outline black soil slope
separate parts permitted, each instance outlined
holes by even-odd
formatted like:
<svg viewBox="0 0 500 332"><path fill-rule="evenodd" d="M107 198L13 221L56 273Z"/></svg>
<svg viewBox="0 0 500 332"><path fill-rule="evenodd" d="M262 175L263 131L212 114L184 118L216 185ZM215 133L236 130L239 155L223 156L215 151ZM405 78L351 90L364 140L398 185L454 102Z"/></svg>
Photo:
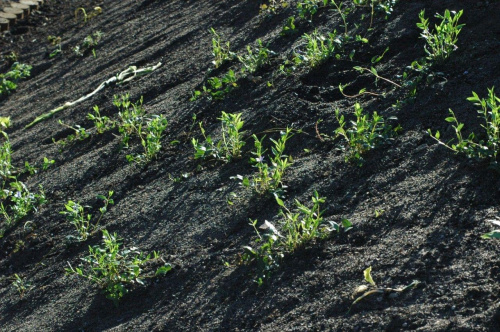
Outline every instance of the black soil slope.
<svg viewBox="0 0 500 332"><path fill-rule="evenodd" d="M0 99L0 116L11 116L10 137L15 165L39 162L45 157L56 160L54 167L23 180L32 191L42 184L49 202L0 238L0 326L2 331L186 331L239 330L292 331L321 330L348 331L499 331L500 325L498 243L479 238L494 227L487 220L500 215L500 175L485 163L472 162L436 144L425 131L429 128L442 131L445 140L453 137L444 119L450 107L470 129L481 130L474 106L465 99L474 91L484 97L489 87L500 86L500 5L499 1L400 1L387 20L377 15L367 45L359 46L353 61L331 59L315 69L300 68L288 76L278 74L279 57L252 77L240 79L237 88L221 101L189 100L194 90L200 88L208 77L239 69L236 61L213 71L210 26L240 54L260 38L281 57L289 56L301 41L301 33L342 29L339 15L333 10L320 9L312 24L297 19L297 35L280 36L287 18L295 14L293 6L268 17L259 14L260 1L128 0L112 2L51 0L40 10L0 39L1 54L17 52L19 61L33 66L31 78L21 81L16 92ZM228 164L204 163L194 160L190 138L200 136L197 126L192 127L194 113L211 135L218 135L220 111L243 114L247 133L272 132L267 136L277 138L276 128L291 127L304 130L289 141L287 152L295 161L283 179L288 188L285 203L291 207L295 198L306 203L315 189L328 200L324 205L326 220L350 219L355 227L347 234L316 241L285 257L269 282L260 288L253 281L255 267L238 264L243 245L249 245L256 235L248 223L249 219L277 221L278 206L272 197L260 196L242 188L230 177L255 172L248 161L253 140L246 140L245 158ZM63 274L68 262L75 265L88 249L102 240L98 233L85 242L68 244L65 239L75 231L60 213L69 198L97 208L96 195L115 190L115 203L104 217L101 225L123 238L125 244L149 253L156 249L174 268L166 276L132 288L117 307L89 282ZM164 114L169 122L159 157L144 167L128 163L120 146L120 138L108 132L69 145L62 149L51 142L71 133L57 122L92 127L86 116L96 104L104 115L117 116L112 96L128 92L134 101L142 96L148 113ZM435 70L441 73L434 81L420 86L415 102L392 108L400 93L383 81L376 86L372 75L356 73L354 65L370 66L370 58L390 49L377 67L381 75L395 80L412 61L426 55L416 24L422 8L430 16L437 12L465 9L461 21L466 24L459 37L458 49L446 63ZM392 143L367 153L364 167L344 162L343 141L319 140L317 131L333 137L336 126L335 109L350 115L357 101L368 111L396 117L403 130ZM152 65L162 62L158 70L122 85L112 85L90 99L28 129L23 128L37 116L94 90L100 83L132 65ZM364 283L362 271L371 265L378 286L398 288L418 279L420 286L395 298L372 297L350 309L352 290ZM97 29L105 34L96 49L96 56L77 57L71 49ZM337 85L350 83L349 93L366 87L371 91L389 91L387 98L366 96L351 100L342 96ZM74 10L79 7L91 8L100 5L104 12L84 25L74 20ZM34 286L22 299L12 286L10 277L17 272ZM63 54L49 59L48 35L61 36ZM351 14L353 19L370 12L360 7ZM239 195L232 206L226 202L231 191ZM140 152L140 144L131 144L132 152ZM188 177L179 182L171 180L186 173ZM8 70L7 63L0 66L0 73ZM385 211L376 219L375 210Z"/></svg>

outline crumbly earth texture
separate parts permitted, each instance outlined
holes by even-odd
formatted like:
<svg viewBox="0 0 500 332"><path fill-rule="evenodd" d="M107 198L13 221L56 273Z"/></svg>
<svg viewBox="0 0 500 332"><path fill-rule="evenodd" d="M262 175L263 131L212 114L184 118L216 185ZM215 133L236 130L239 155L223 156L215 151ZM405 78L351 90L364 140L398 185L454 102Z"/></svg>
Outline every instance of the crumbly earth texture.
<svg viewBox="0 0 500 332"><path fill-rule="evenodd" d="M280 65L304 44L301 34L345 29L335 7L320 8L310 23L297 17L296 2L273 13L259 13L261 1L129 0L118 1L50 0L26 21L21 21L0 38L1 55L17 52L19 61L33 66L30 78L20 80L16 91L0 99L0 116L11 116L11 126L7 130L12 146L12 162L22 169L24 162L40 163L44 156L56 162L49 170L19 177L32 192L42 185L49 201L6 232L0 240L0 331L498 331L500 327L500 271L499 243L479 237L495 227L487 221L500 215L500 174L485 162L472 161L439 145L427 133L427 129L440 130L445 141L454 137L454 131L445 120L451 107L468 132L482 130L475 106L466 100L474 91L483 97L492 86L500 87L500 1L399 1L389 17L377 12L369 32L370 8L356 7L347 18L357 23L370 43L350 45L357 50L352 60L331 58L314 69L303 65L287 75L279 71ZM279 208L273 197L253 193L230 177L253 174L256 169L248 162L253 145L252 133L278 139L278 130L287 127L303 130L288 141L285 153L293 157L293 164L284 175L285 205L292 207L295 199L308 204L315 189L325 198L324 219L339 222L345 217L353 223L352 231L313 241L285 256L264 286L255 284L256 266L241 264L242 246L254 244L256 235L248 220L279 222ZM146 280L144 285L134 284L116 308L96 286L81 278L64 275L68 262L74 266L88 253L88 246L102 243L98 232L84 242L68 242L67 237L76 233L60 212L69 198L92 207L87 210L96 215L101 203L95 196L113 190L115 202L101 220L101 226L123 238L124 245L149 253L155 250L173 267L165 276ZM118 110L113 104L113 96L128 93L134 101L143 96L147 113L164 115L169 121L158 157L145 165L129 164L124 155L141 151L140 141L132 141L128 150L121 149L117 130L98 135L90 129L91 137L60 147L52 143L73 133L57 122L90 128L94 125L86 118L96 104L104 115L116 118ZM405 99L403 91L369 73L358 73L353 66L371 67L371 58L389 50L376 66L379 75L401 83L400 76L413 61L425 56L424 42L416 25L422 8L434 27L434 13L464 9L456 52L419 84L416 98L394 108L395 101ZM403 131L389 143L366 153L363 167L345 161L344 141L334 136L336 108L351 121L356 101L369 113L376 111L386 118L395 116ZM191 138L202 138L193 113L212 137L220 136L220 112L242 113L246 132L243 158L228 163L195 161ZM214 70L210 27L240 55L259 38L276 53L270 63L251 76L239 75L241 66L235 59ZM24 129L35 117L91 92L104 81L132 65L140 67L162 63L158 70L121 85L110 85L91 98L28 129ZM224 75L231 68L240 76L236 86L223 100L190 99L194 90L200 90L208 77ZM372 295L351 307L353 290L364 284L363 271L370 266L377 287L401 288L418 279L418 287L392 296ZM71 49L97 30L104 34L94 51L78 57ZM344 92L353 94L363 88L386 96L343 97L338 84L351 84ZM102 13L83 23L81 13L75 22L74 11L83 6L89 14L96 5L102 7ZM33 286L21 297L12 284L14 273ZM61 37L62 54L49 57L54 48L46 39L51 35ZM280 34L289 17L296 15L296 34ZM0 72L6 72L11 64L1 63ZM155 268L155 261L143 269L149 273Z"/></svg>

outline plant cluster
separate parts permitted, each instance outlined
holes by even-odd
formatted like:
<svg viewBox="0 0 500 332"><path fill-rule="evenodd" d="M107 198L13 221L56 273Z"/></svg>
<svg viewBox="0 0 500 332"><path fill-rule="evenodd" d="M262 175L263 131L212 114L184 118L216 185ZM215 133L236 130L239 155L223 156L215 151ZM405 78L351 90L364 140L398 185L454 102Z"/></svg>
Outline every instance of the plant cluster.
<svg viewBox="0 0 500 332"><path fill-rule="evenodd" d="M191 99L189 100L193 101L197 100L200 96L206 96L210 100L222 100L229 93L234 89L238 87L237 78L233 70L229 70L222 78L214 77L208 78L206 85L203 85L202 90L195 90Z"/></svg>
<svg viewBox="0 0 500 332"><path fill-rule="evenodd" d="M49 55L50 58L54 57L62 52L61 37L53 36L54 35L49 35L47 38L51 45L56 47L54 49Z"/></svg>
<svg viewBox="0 0 500 332"><path fill-rule="evenodd" d="M232 60L235 55L230 49L230 42L222 42L220 37L214 29L210 27L210 32L212 35L212 54L214 58L212 62L216 68L220 67L225 61Z"/></svg>
<svg viewBox="0 0 500 332"><path fill-rule="evenodd" d="M11 277L12 283L12 285L20 295L20 298L23 298L26 293L33 287L31 283L30 283L26 280L27 279L22 277L17 274L15 274Z"/></svg>
<svg viewBox="0 0 500 332"><path fill-rule="evenodd" d="M260 7L260 14L275 14L278 10L286 8L289 6L289 1L283 0L269 0L269 4L261 4Z"/></svg>
<svg viewBox="0 0 500 332"><path fill-rule="evenodd" d="M269 63L269 56L276 54L270 50L265 46L264 46L262 42L259 38L257 41L258 46L253 50L251 46L247 46L247 54L237 56L238 60L243 64L242 72L248 71L250 73L254 73L264 65Z"/></svg>
<svg viewBox="0 0 500 332"><path fill-rule="evenodd" d="M75 238L79 241L86 241L89 236L97 231L100 222L103 216L107 211L109 204L113 205L115 201L111 198L114 192L109 190L108 196L100 195L96 196L100 199L103 200L104 204L99 210L100 214L96 222L94 223L91 222L93 215L85 213L84 208L80 203L69 200L67 204L65 204L65 211L62 211L59 213L65 215L67 220L75 227L77 232L78 232L78 236L76 237L71 236L70 239Z"/></svg>
<svg viewBox="0 0 500 332"><path fill-rule="evenodd" d="M39 186L39 193L34 193L30 192L26 185L16 177L24 172L15 169L11 156L12 152L10 142L7 134L2 130L0 130L5 141L0 146L0 178L1 182L0 195L0 219L1 223L0 234L0 239L6 230L12 227L32 211L36 211L39 206L46 203L46 198L42 186ZM46 168L55 161L45 158L44 161ZM7 126L6 118L2 118L2 127ZM35 167L30 166L32 173Z"/></svg>
<svg viewBox="0 0 500 332"><path fill-rule="evenodd" d="M420 23L417 23L417 27L422 30L421 37L425 39L427 44L424 49L427 54L427 60L431 61L432 63L439 64L443 63L457 48L456 44L458 40L458 36L465 24L458 24L458 22L463 13L463 10L457 12L446 10L445 11L444 15L436 14L435 17L441 19L440 25L435 25L435 30L433 33L429 28L429 20L425 18L425 10L422 10L419 15Z"/></svg>
<svg viewBox="0 0 500 332"><path fill-rule="evenodd" d="M442 145L457 153L464 153L468 158L483 159L490 159L493 165L497 165L497 156L500 150L500 98L495 95L494 90L493 86L488 92L487 98L481 98L473 91L473 96L466 99L481 108L477 112L479 116L484 122L481 126L485 131L483 135L478 136L472 131L466 138L462 132L465 124L459 122L455 114L451 109L449 110L450 116L444 120L451 123L457 137L445 143L440 140L441 135L438 130L434 135L430 129L428 131L430 135Z"/></svg>
<svg viewBox="0 0 500 332"><path fill-rule="evenodd" d="M340 115L340 110L335 110L335 115L339 126L335 132L338 138L340 136L347 140L348 154L345 161L354 160L362 166L363 162L362 155L368 151L380 145L389 141L401 128L399 127L393 128L385 121L383 117L374 112L371 117L364 113L359 103L356 103L354 115L357 119L350 121L350 127L348 127L344 115ZM397 118L390 118L387 120L393 120Z"/></svg>
<svg viewBox="0 0 500 332"><path fill-rule="evenodd" d="M267 220L258 228L256 227L258 220L250 220L250 224L254 229L257 235L256 243L256 247L244 246L245 252L242 257L243 262L256 262L258 270L258 275L255 280L259 285L262 285L275 268L279 266L279 261L287 254L291 253L298 248L317 238L322 239L332 232L348 231L352 228L352 224L345 218L340 224L332 221L325 221L322 215L321 204L325 203L325 198L320 196L316 191L312 197L312 207L308 207L297 200L295 202L297 210L293 211L287 208L282 200L276 196L276 200L281 209L279 213L280 222L276 226Z"/></svg>
<svg viewBox="0 0 500 332"><path fill-rule="evenodd" d="M106 298L111 299L117 306L119 301L128 291L128 286L135 283L144 284L144 278L151 278L155 276L164 276L171 268L170 264L166 264L157 269L154 275L144 275L142 268L145 264L160 257L157 252L153 252L153 255L145 255L135 247L125 248L121 249L121 240L117 238L117 234L110 234L107 230L103 230L103 240L104 244L100 246L89 246L89 255L81 259L83 263L76 267L72 267L68 262L69 268L65 269L68 275L77 275L88 280L99 287L104 291Z"/></svg>
<svg viewBox="0 0 500 332"><path fill-rule="evenodd" d="M4 74L0 74L0 95L6 95L17 89L17 83L20 79L25 78L30 76L30 72L32 68L30 65L23 64L16 62L11 66L11 68L8 72Z"/></svg>
<svg viewBox="0 0 500 332"><path fill-rule="evenodd" d="M74 47L73 50L76 55L82 57L89 51L93 54L94 58L98 57L97 56L95 49L102 38L104 34L100 31L97 31L87 36L86 36L81 44Z"/></svg>
<svg viewBox="0 0 500 332"><path fill-rule="evenodd" d="M168 124L167 119L162 115L155 115L147 116L143 105L143 100L142 95L140 100L136 103L130 102L128 93L119 97L115 95L113 103L120 110L118 114L120 119L117 125L122 138L122 143L127 148L130 138L135 136L140 139L144 152L136 155L127 155L126 157L129 162L133 162L142 163L150 161L155 158L161 148L161 138ZM101 118L101 123L95 126L103 127L102 121L107 121Z"/></svg>
<svg viewBox="0 0 500 332"><path fill-rule="evenodd" d="M252 136L254 140L254 144L255 150L251 152L254 157L249 160L258 171L257 173L248 177L244 177L238 174L235 178L241 181L241 186L252 188L259 194L263 194L267 192L273 193L280 196L286 187L282 182L282 178L285 172L291 165L293 161L292 157L284 154L286 143L293 135L291 128L286 128L286 130L281 132L279 140L270 139L273 144L271 151L272 156L266 162L266 154L267 150L263 148L264 135L260 140L254 133Z"/></svg>
<svg viewBox="0 0 500 332"><path fill-rule="evenodd" d="M234 159L241 157L241 150L245 143L242 138L244 133L241 130L245 122L241 119L242 113L234 114L222 112L221 118L217 119L221 121L221 132L222 138L218 141L214 141L211 136L207 136L201 122L199 124L200 129L205 141L201 142L194 138L191 141L195 151L194 159L213 159L226 161L228 162Z"/></svg>
<svg viewBox="0 0 500 332"><path fill-rule="evenodd" d="M298 65L305 63L312 67L315 67L322 63L327 59L333 56L340 59L342 48L342 40L337 35L336 30L331 33L328 33L326 36L319 34L316 29L312 34L304 34L303 38L306 42L305 49L302 51L298 51L295 53L294 60L295 64Z"/></svg>

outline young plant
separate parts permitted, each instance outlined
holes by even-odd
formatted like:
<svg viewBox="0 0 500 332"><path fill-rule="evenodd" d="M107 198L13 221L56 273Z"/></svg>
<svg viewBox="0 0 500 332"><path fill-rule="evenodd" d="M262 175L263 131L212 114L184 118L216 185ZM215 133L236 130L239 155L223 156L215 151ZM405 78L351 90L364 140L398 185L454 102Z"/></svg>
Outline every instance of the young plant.
<svg viewBox="0 0 500 332"><path fill-rule="evenodd" d="M286 24L283 26L281 34L284 35L291 34L297 32L295 24L295 18L296 17L292 16L288 18Z"/></svg>
<svg viewBox="0 0 500 332"><path fill-rule="evenodd" d="M11 161L11 156L12 152L10 142L11 141L7 140L1 145L0 146L0 176L2 179L2 183L5 184L6 181L11 177L13 169L14 168ZM2 185L2 190L4 186L4 185Z"/></svg>
<svg viewBox="0 0 500 332"><path fill-rule="evenodd" d="M16 290L19 293L21 300L27 292L33 287L26 279L21 277L17 274L15 274L11 277L12 283L12 285Z"/></svg>
<svg viewBox="0 0 500 332"><path fill-rule="evenodd" d="M212 62L216 68L220 67L225 61L230 60L234 57L234 53L230 51L230 42L223 43L220 37L213 28L210 28L210 32L212 35L212 55L214 56L214 60Z"/></svg>
<svg viewBox="0 0 500 332"><path fill-rule="evenodd" d="M223 160L228 162L234 159L241 157L241 150L245 143L242 138L244 132L240 131L242 128L244 123L241 119L241 113L235 114L222 112L221 118L218 118L221 122L222 139L217 142L213 141L211 137L206 135L201 122L199 123L200 129L205 140L205 142L201 142L194 138L191 140L195 151L194 159L204 159L213 158L219 160Z"/></svg>
<svg viewBox="0 0 500 332"><path fill-rule="evenodd" d="M495 95L494 90L493 86L488 92L488 98L480 98L474 91L472 97L466 98L480 108L477 112L484 122L481 126L485 131L484 139L479 139L472 131L466 139L462 133L464 124L459 122L454 113L450 108L450 116L445 119L447 122L452 123L456 136L456 140L451 140L445 143L440 140L440 132L438 131L434 134L428 129L430 136L444 146L457 153L464 153L468 158L482 159L486 158L491 160L493 164L497 164L496 158L500 149L500 98Z"/></svg>
<svg viewBox="0 0 500 332"><path fill-rule="evenodd" d="M162 135L168 124L167 118L166 120L163 115L152 115L152 117L147 120L145 125L139 125L136 132L141 140L141 144L144 149L144 153L137 155L127 155L126 157L129 162L143 163L150 161L155 158L157 154L160 150L162 146L161 141Z"/></svg>
<svg viewBox="0 0 500 332"><path fill-rule="evenodd" d="M391 126L386 123L384 119L375 112L374 112L370 120L369 115L364 114L360 104L356 103L354 114L356 118L354 121L350 121L351 125L350 128L347 128L345 119L338 109L334 112L339 125L335 132L337 136L341 136L347 141L348 147L348 154L345 161L354 160L361 166L363 165L363 160L362 155L366 152L380 145L389 141L397 132L401 130L399 126L393 129ZM395 120L396 118L392 117L387 120Z"/></svg>
<svg viewBox="0 0 500 332"><path fill-rule="evenodd" d="M32 211L37 211L37 207L46 203L46 198L42 187L40 186L40 190L38 194L31 193L28 189L25 184L16 180L10 183L10 190L5 190L3 198L4 202L0 203L0 213L3 217L5 225L8 229L26 216ZM8 199L8 204L4 205L4 204Z"/></svg>
<svg viewBox="0 0 500 332"><path fill-rule="evenodd" d="M325 202L325 198L320 196L315 190L312 200L312 207L310 208L296 200L296 211L290 211L281 199L275 196L278 205L282 208L279 214L280 220L277 226L266 220L257 230L257 220L250 220L250 224L254 229L257 235L256 244L262 244L255 248L248 246L244 247L245 251L242 257L243 261L250 262L256 262L259 273L255 281L260 285L268 278L273 270L279 266L279 261L286 254L292 253L293 251L316 238L323 238L327 236L332 232L348 231L352 228L352 224L347 219L343 219L340 224L332 221L324 221L323 215L320 205ZM263 234L259 229L264 230Z"/></svg>
<svg viewBox="0 0 500 332"><path fill-rule="evenodd" d="M89 235L95 233L98 229L99 224L104 214L107 210L109 204L113 205L115 201L111 198L114 192L109 190L108 196L100 195L96 196L104 201L104 205L99 210L100 214L97 220L94 224L91 222L92 218L92 214L85 214L84 207L77 202L70 200L65 205L66 210L59 213L65 215L67 220L73 225L74 225L78 233L78 237L75 238L79 241L86 241ZM73 239L73 236L69 237Z"/></svg>
<svg viewBox="0 0 500 332"><path fill-rule="evenodd" d="M70 143L71 143L77 140L82 141L90 137L90 135L85 128L80 126L81 125L74 125L74 127L71 126L66 124L61 120L58 120L59 124L65 127L74 131L74 134L70 134L65 138L58 141L55 141L54 137L53 139L52 139L55 144L63 147Z"/></svg>
<svg viewBox="0 0 500 332"><path fill-rule="evenodd" d="M143 106L143 97L141 96L140 100L134 103L129 100L129 93L119 96L115 95L113 103L119 110L118 117L119 115L120 120L118 124L119 131L122 136L122 141L123 145L127 147L129 141L132 134L134 134L144 121L145 114L145 110Z"/></svg>
<svg viewBox="0 0 500 332"><path fill-rule="evenodd" d="M194 91L191 101L195 101L196 100L203 95L207 97L210 100L214 99L217 100L222 100L229 93L234 89L238 87L237 78L233 70L229 70L222 78L212 77L207 80L207 85L203 85L203 91L198 90Z"/></svg>
<svg viewBox="0 0 500 332"><path fill-rule="evenodd" d="M96 58L95 48L96 48L98 44L101 40L104 34L100 31L97 31L85 37L81 45L77 45L77 46L73 48L74 53L79 56L84 56L87 51L91 51L92 55L93 53L94 58Z"/></svg>
<svg viewBox="0 0 500 332"><path fill-rule="evenodd" d="M60 37L49 35L47 38L47 39L51 44L51 45L56 47L54 49L49 55L50 58L54 57L62 52L61 43L61 37Z"/></svg>
<svg viewBox="0 0 500 332"><path fill-rule="evenodd" d="M259 14L265 14L263 13L270 14L274 14L280 9L287 8L289 5L289 1L283 0L269 0L269 4L261 4Z"/></svg>
<svg viewBox="0 0 500 332"><path fill-rule="evenodd" d="M102 134L107 131L115 127L115 122L110 119L109 117L105 116L101 116L99 108L96 104L93 108L94 112L94 114L90 113L88 113L87 117L88 119L93 121L96 128L97 133Z"/></svg>
<svg viewBox="0 0 500 332"><path fill-rule="evenodd" d="M282 178L287 168L290 167L293 161L292 157L284 154L286 143L293 135L291 128L287 128L286 131L280 133L280 139L276 140L270 139L273 144L271 149L272 155L270 158L269 163L265 160L265 155L266 151L263 147L264 136L259 140L255 134L252 136L254 140L255 151L252 151L253 156L250 160L254 167L258 169L258 173L249 177L244 177L240 175L235 176L237 179L241 180L241 185L252 188L259 194L263 194L267 192L273 193L279 196L281 195L286 187L282 183Z"/></svg>
<svg viewBox="0 0 500 332"><path fill-rule="evenodd" d="M422 30L421 37L426 40L427 44L424 51L428 54L427 59L436 64L442 64L451 54L451 53L457 49L456 43L458 40L458 36L465 24L458 24L458 22L463 13L463 10L457 12L446 10L444 15L436 14L435 17L442 20L440 24L435 26L435 31L431 32L429 29L429 20L425 18L425 10L422 10L419 15L420 23L417 23L417 27Z"/></svg>
<svg viewBox="0 0 500 332"><path fill-rule="evenodd" d="M314 67L322 63L327 59L334 56L337 51L337 57L340 57L339 51L341 51L342 45L342 41L337 36L336 30L326 36L319 34L316 29L312 34L304 34L303 38L306 42L305 50L297 52L295 54L294 60L297 65L304 63Z"/></svg>
<svg viewBox="0 0 500 332"><path fill-rule="evenodd" d="M81 259L84 262L74 269L68 262L69 268L65 269L67 275L77 275L88 280L102 289L108 299L112 300L116 306L121 298L128 292L129 285L136 283L143 285L145 278L151 278L157 276L162 276L171 270L171 265L167 264L157 269L155 275L143 275L142 267L148 262L156 259L159 257L157 252L153 252L153 256L149 255L146 256L135 247L121 249L121 240L117 238L117 234L109 234L107 230L103 230L103 240L104 244L100 246L89 247L89 255Z"/></svg>
<svg viewBox="0 0 500 332"><path fill-rule="evenodd" d="M308 21L312 21L312 19L314 15L318 10L321 4L324 6L328 5L329 0L303 0L297 4L297 8L299 16L299 17Z"/></svg>
<svg viewBox="0 0 500 332"><path fill-rule="evenodd" d="M254 74L257 70L261 67L269 62L269 56L275 54L274 52L265 47L260 39L257 40L258 47L254 50L249 46L247 46L247 52L249 53L242 56L237 56L238 60L243 64L242 72L247 71Z"/></svg>
<svg viewBox="0 0 500 332"><path fill-rule="evenodd" d="M11 68L8 72L4 74L0 74L0 95L6 95L15 90L16 90L18 80L24 78L29 77L32 67L28 65L15 62L11 67Z"/></svg>

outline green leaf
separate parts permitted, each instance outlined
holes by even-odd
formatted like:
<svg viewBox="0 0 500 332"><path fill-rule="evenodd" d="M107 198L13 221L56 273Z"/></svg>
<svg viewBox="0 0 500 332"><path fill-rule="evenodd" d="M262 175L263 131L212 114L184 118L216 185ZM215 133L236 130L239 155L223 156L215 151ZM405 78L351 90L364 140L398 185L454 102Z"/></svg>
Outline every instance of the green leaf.
<svg viewBox="0 0 500 332"><path fill-rule="evenodd" d="M171 265L169 264L166 265L161 267L156 270L155 276L163 276L172 269Z"/></svg>
<svg viewBox="0 0 500 332"><path fill-rule="evenodd" d="M374 286L376 286L376 285L372 278L371 273L372 268L370 265L370 267L364 270L364 277L367 282Z"/></svg>
<svg viewBox="0 0 500 332"><path fill-rule="evenodd" d="M455 118L453 117L449 117L445 118L445 121L453 123L454 121L455 123Z"/></svg>

